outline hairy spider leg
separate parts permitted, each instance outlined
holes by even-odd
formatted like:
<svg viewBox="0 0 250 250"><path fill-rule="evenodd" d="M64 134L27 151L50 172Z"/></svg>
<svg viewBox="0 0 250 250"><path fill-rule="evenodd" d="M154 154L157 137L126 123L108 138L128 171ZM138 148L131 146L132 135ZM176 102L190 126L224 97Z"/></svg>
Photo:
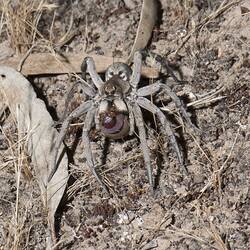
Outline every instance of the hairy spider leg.
<svg viewBox="0 0 250 250"><path fill-rule="evenodd" d="M73 84L72 85L67 94L65 102L65 109L63 114L61 118L59 119L62 121L66 118L70 101L71 101L74 95L75 88L79 86L81 86L84 93L89 96L92 97L94 97L96 93L96 90L85 81L86 80L80 79L82 80L77 81Z"/></svg>
<svg viewBox="0 0 250 250"><path fill-rule="evenodd" d="M95 177L96 179L102 187L107 193L109 193L108 189L102 181L99 175L96 171L95 168L95 164L92 152L91 147L89 136L89 131L91 130L92 124L94 120L95 114L97 109L93 107L87 112L82 133L82 141L84 145L84 153L89 167L92 173Z"/></svg>
<svg viewBox="0 0 250 250"><path fill-rule="evenodd" d="M81 66L81 70L83 75L83 78L85 78L85 72L88 72L94 84L100 92L100 90L101 88L104 83L100 76L97 74L95 65L94 61L92 57L85 57Z"/></svg>
<svg viewBox="0 0 250 250"><path fill-rule="evenodd" d="M78 107L78 108L71 112L71 114L66 118L62 124L60 132L57 139L56 138L55 144L53 150L51 161L51 171L48 178L48 181L50 181L54 175L57 169L59 164L57 161L59 149L65 137L66 133L71 121L74 119L79 117L90 110L93 104L93 102L91 101L87 101L83 103Z"/></svg>
<svg viewBox="0 0 250 250"><path fill-rule="evenodd" d="M145 129L144 124L143 117L141 109L137 103L134 103L133 106L133 111L135 119L136 125L138 129L139 136L141 149L143 153L144 161L146 166L149 183L152 190L153 192L154 187L154 183L152 171L150 156L150 151L147 142L147 138Z"/></svg>
<svg viewBox="0 0 250 250"><path fill-rule="evenodd" d="M129 135L133 135L133 134L135 130L135 120L133 112L133 108L131 104L129 102L125 101L128 108L129 116L129 127L130 125Z"/></svg>
<svg viewBox="0 0 250 250"><path fill-rule="evenodd" d="M145 49L140 51L145 59L145 61L147 57L151 58L155 61L153 63L155 66L161 73L166 74L170 76L179 84L183 84L183 81L179 80L175 75L173 71L166 61L165 61L163 57L155 53Z"/></svg>
<svg viewBox="0 0 250 250"><path fill-rule="evenodd" d="M184 107L183 103L182 102L178 96L172 91L170 87L165 84L164 84L159 81L157 81L157 82L149 86L146 86L139 89L138 90L137 92L138 96L146 96L153 95L160 91L161 90L165 91L167 95L171 98L180 114L181 114L181 119L183 116L185 123L190 128L196 133L198 134L201 132L200 131L192 122L190 118L190 116Z"/></svg>
<svg viewBox="0 0 250 250"><path fill-rule="evenodd" d="M138 97L137 102L139 106L147 110L157 116L162 126L161 128L161 132L166 136L169 137L171 143L174 148L175 151L179 162L181 166L187 174L187 170L184 164L183 157L179 148L174 132L173 132L170 124L161 110L155 105L147 99L143 97Z"/></svg>

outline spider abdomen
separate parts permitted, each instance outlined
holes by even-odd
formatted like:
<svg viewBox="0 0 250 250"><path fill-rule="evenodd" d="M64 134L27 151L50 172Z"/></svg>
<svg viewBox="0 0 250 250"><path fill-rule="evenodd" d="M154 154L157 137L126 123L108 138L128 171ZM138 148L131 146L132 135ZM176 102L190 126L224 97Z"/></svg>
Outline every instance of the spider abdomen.
<svg viewBox="0 0 250 250"><path fill-rule="evenodd" d="M115 113L111 112L113 113L106 113L101 116L101 125L102 123L101 129L104 135L107 137L115 139L119 139L124 137L128 134L129 130L128 116L122 113Z"/></svg>
<svg viewBox="0 0 250 250"><path fill-rule="evenodd" d="M103 120L103 125L105 129L110 130L108 129L112 130L116 129L117 125L117 118L115 117L111 117L113 116L106 115ZM118 129L121 129L119 128L121 124L118 124Z"/></svg>

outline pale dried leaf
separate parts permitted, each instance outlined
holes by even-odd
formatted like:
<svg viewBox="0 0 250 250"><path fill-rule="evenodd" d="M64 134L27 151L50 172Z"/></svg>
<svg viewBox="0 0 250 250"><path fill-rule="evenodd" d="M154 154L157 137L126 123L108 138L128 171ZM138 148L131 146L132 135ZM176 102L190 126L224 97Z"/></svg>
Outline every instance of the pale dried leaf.
<svg viewBox="0 0 250 250"><path fill-rule="evenodd" d="M153 29L157 19L157 4L156 0L144 0L142 6L141 14L136 36L132 49L129 56L128 60L129 64L132 61L134 53L138 50L140 49L144 49L148 43L149 40L152 34Z"/></svg>
<svg viewBox="0 0 250 250"><path fill-rule="evenodd" d="M14 117L18 125L18 133L21 135L27 135L27 149L35 169L36 176L41 190L43 203L48 213L48 223L49 223L53 241L55 241L54 224L54 216L65 190L68 178L68 160L66 155L64 154L57 170L51 181L47 183L49 172L51 152L53 148L54 141L57 136L57 132L55 128L53 128L53 120L48 112L44 103L42 100L38 99L30 83L25 77L15 70L6 66L0 66L0 92L1 96L0 103L7 104L13 117ZM61 145L60 152L64 151L64 147Z"/></svg>
<svg viewBox="0 0 250 250"><path fill-rule="evenodd" d="M84 53L80 54L68 53L60 54L62 55L47 53L39 53L35 54L31 54L25 59L21 68L21 73L25 75L39 75L58 74L73 73L77 73L81 72L80 68L82 62L85 57L89 56L93 57L96 65L96 69L98 73L105 72L108 67L113 63L113 57L110 57L98 55L91 55ZM10 58L0 61L0 65L1 64L17 69L19 65L23 58L23 56L19 57L14 57ZM147 67L142 67L142 76L149 78L156 78L160 75L156 69ZM126 60L119 58L119 62L125 62Z"/></svg>

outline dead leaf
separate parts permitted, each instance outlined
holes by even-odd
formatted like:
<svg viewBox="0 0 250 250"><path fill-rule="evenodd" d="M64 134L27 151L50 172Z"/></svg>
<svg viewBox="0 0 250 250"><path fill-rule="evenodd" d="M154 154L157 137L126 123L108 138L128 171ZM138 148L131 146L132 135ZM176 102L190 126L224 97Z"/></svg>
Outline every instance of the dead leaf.
<svg viewBox="0 0 250 250"><path fill-rule="evenodd" d="M153 29L157 19L157 4L156 0L144 0L142 6L141 14L136 36L132 49L127 61L129 63L132 61L134 53L138 50L140 49L144 49L148 43L149 40L152 34Z"/></svg>
<svg viewBox="0 0 250 250"><path fill-rule="evenodd" d="M66 53L59 55L60 54L42 53L35 54L30 54L23 63L21 73L25 75L45 75L56 74L77 73L81 72L80 68L82 62L85 57L89 56L93 57L96 65L96 69L98 73L105 72L108 67L113 63L113 57L102 56L98 55L91 55L84 53L80 54ZM19 64L21 60L22 62L23 56L19 57L14 57L5 59L0 62L0 64L11 67L17 69ZM147 67L142 67L142 76L149 78L157 78L159 75L158 71L155 69ZM125 62L125 59L120 58L119 61L121 62Z"/></svg>
<svg viewBox="0 0 250 250"><path fill-rule="evenodd" d="M0 103L7 104L12 115L18 123L18 134L27 136L27 148L33 164L35 168L36 177L41 191L43 203L48 213L48 222L51 232L51 237L49 245L53 244L56 240L54 228L54 216L65 190L68 178L68 160L65 154L63 156L57 171L49 183L47 182L50 171L49 166L50 158L53 147L54 141L58 134L55 128L53 128L53 120L48 112L44 103L42 100L38 99L29 81L21 74L12 68L4 66L0 66L0 93L2 96ZM64 151L64 146L61 146L60 151Z"/></svg>

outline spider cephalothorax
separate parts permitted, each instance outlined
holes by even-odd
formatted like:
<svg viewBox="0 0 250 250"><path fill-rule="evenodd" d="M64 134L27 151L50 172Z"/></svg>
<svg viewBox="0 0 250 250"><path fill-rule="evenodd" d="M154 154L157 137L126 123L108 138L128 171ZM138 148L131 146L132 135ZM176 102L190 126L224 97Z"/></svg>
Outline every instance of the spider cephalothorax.
<svg viewBox="0 0 250 250"><path fill-rule="evenodd" d="M101 88L101 94L102 100L99 107L99 116L100 128L103 134L107 137L114 139L119 139L124 137L129 134L128 110L127 106L123 99L126 93L130 90L130 86L128 80L131 75L131 69L126 64L122 63L114 63L106 70L105 79L106 81Z"/></svg>
<svg viewBox="0 0 250 250"><path fill-rule="evenodd" d="M112 64L112 65L108 67L105 73L105 80L107 81L115 76L119 77L121 80L129 82L130 78L132 74L132 70L131 69L127 64L119 62L115 63Z"/></svg>
<svg viewBox="0 0 250 250"><path fill-rule="evenodd" d="M107 192L107 189L96 170L96 164L91 150L90 143L89 132L94 126L101 131L104 136L114 139L122 138L129 134L133 135L136 126L144 159L148 175L149 183L152 188L154 187L154 182L151 165L150 152L147 142L147 135L144 123L143 114L142 110L144 109L154 114L161 124L160 128L163 135L167 136L175 150L178 159L181 165L184 166L183 158L170 123L162 111L152 100L146 97L157 95L160 92L165 92L172 100L186 125L196 130L196 128L192 123L188 114L181 101L166 83L159 80L152 84L146 86L140 87L140 83L142 59L142 52L136 51L134 57L133 72L127 64L121 63L114 63L108 68L105 74L105 81L96 73L94 62L92 58L88 57L84 59L81 69L84 77L88 73L91 79L91 85L82 79L80 83L84 92L89 98L73 111L70 114L63 122L59 136L56 142L52 162L52 171L49 178L51 178L56 170L58 155L58 150L64 138L71 121L85 114L85 118L82 135L82 140L84 144L84 151L87 162L90 169L98 181Z"/></svg>

